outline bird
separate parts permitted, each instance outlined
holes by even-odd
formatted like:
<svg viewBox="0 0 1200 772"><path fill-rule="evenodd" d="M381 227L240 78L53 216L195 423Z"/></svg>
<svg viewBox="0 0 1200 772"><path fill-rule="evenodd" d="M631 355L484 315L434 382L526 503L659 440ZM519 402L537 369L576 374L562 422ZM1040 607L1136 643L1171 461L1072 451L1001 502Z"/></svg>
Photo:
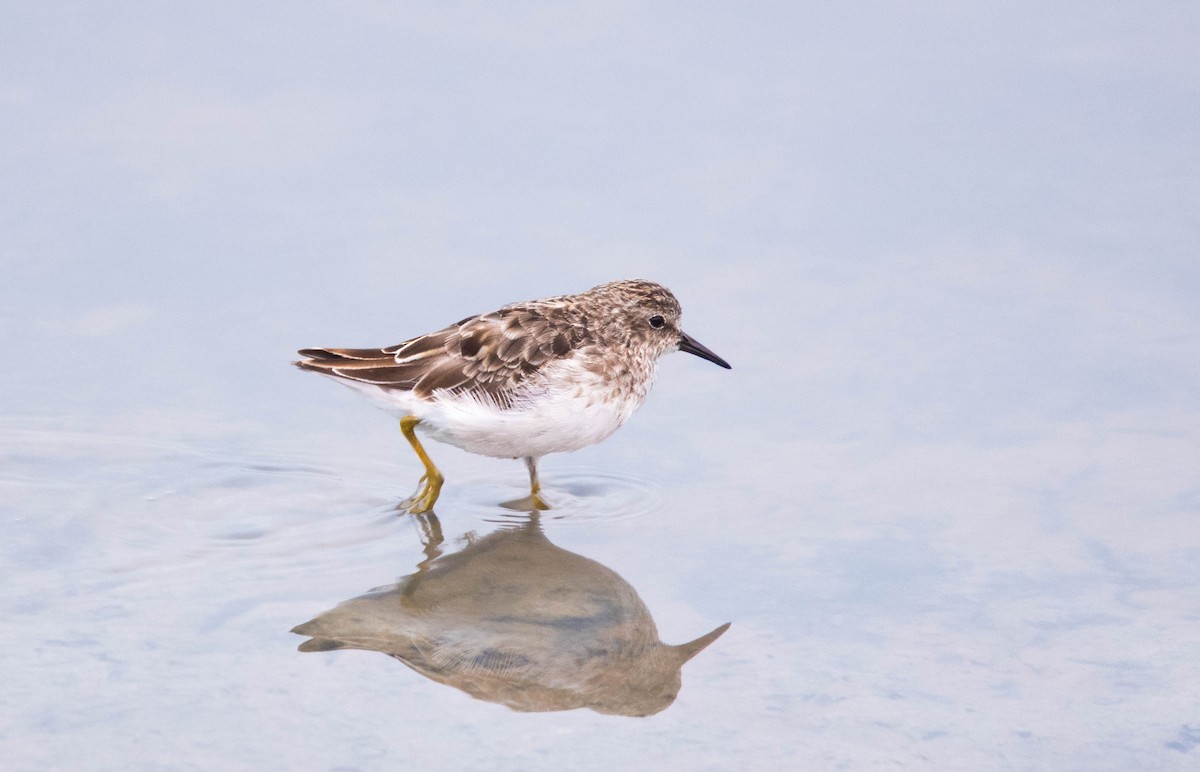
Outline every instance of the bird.
<svg viewBox="0 0 1200 772"><path fill-rule="evenodd" d="M444 328L386 348L304 348L295 366L331 377L365 394L399 419L401 432L425 469L416 492L399 506L415 515L432 512L445 480L416 433L478 455L524 460L529 474L529 505L537 511L551 508L543 496L536 464L545 455L576 450L603 441L621 427L644 402L654 382L660 357L674 351L685 351L729 370L732 365L681 330L681 305L668 288L651 281L637 279L606 282L583 292L509 304L489 313L470 316Z"/></svg>

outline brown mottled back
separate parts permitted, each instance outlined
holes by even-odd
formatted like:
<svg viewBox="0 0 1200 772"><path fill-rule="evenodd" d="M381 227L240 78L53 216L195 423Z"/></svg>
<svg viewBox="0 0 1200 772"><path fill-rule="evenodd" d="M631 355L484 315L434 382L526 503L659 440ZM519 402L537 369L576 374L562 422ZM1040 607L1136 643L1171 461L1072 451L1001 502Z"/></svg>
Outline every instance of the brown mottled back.
<svg viewBox="0 0 1200 772"><path fill-rule="evenodd" d="M411 391L423 399L440 390L469 394L492 401L500 407L511 407L518 387L551 362L570 356L576 350L600 342L620 353L623 345L655 332L644 324L644 318L658 312L670 320L669 330L678 330L679 304L667 289L651 282L634 280L603 284L584 293L512 304L490 313L466 318L444 329L384 349L313 348L298 352L307 359L295 363L302 368L389 389ZM678 336L662 335L662 352L675 345Z"/></svg>

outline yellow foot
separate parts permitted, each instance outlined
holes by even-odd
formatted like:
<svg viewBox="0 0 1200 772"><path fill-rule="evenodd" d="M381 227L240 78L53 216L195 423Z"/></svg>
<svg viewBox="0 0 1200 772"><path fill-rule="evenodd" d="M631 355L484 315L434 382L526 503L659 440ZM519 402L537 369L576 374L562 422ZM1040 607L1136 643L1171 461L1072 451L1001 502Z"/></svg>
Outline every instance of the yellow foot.
<svg viewBox="0 0 1200 772"><path fill-rule="evenodd" d="M544 511L552 508L540 495L541 488L536 466L537 458L533 457L526 457L525 462L529 473L531 493L528 499L524 500L527 510L538 511Z"/></svg>
<svg viewBox="0 0 1200 772"><path fill-rule="evenodd" d="M425 468L426 472L419 481L423 484L414 495L400 504L400 508L406 509L413 514L423 514L431 512L438 498L444 481L443 477L426 453L414 431L421 421L412 415L401 418L400 423L401 431L410 444Z"/></svg>
<svg viewBox="0 0 1200 772"><path fill-rule="evenodd" d="M399 507L407 510L412 514L423 514L432 512L433 507L439 497L444 480L441 474L435 471L422 477L420 481L421 485L414 495L402 502Z"/></svg>

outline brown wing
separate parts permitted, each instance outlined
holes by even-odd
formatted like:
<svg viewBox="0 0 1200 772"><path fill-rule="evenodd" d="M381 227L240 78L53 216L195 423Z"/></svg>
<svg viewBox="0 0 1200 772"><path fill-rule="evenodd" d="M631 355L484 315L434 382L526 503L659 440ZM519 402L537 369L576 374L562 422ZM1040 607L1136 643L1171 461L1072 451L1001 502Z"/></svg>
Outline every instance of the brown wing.
<svg viewBox="0 0 1200 772"><path fill-rule="evenodd" d="M307 359L295 363L302 368L387 388L413 392L425 398L437 389L488 397L500 406L510 406L516 386L550 362L566 356L583 343L587 332L584 320L564 313L560 306L551 314L540 305L525 304L506 307L496 312L466 319L442 330L382 349L303 349L298 352Z"/></svg>

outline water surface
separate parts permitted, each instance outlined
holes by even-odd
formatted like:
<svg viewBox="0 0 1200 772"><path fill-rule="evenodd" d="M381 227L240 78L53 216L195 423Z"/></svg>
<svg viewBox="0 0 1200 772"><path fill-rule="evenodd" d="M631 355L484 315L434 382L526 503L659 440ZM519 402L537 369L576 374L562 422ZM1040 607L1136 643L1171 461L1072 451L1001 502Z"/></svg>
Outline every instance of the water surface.
<svg viewBox="0 0 1200 772"><path fill-rule="evenodd" d="M220 4L156 9L48 3L14 9L0 34L0 163L8 192L0 213L0 614L4 620L0 744L4 769L1195 769L1200 755L1200 269L1197 10L1189 3L1096 10L1092 4L854 9L766 3L699 9L650 4L473 6ZM498 505L524 495L524 466L430 445L448 480L433 523L396 512L420 473L394 422L349 392L288 365L297 347L389 345L507 303L636 276L664 282L681 298L685 329L734 365L728 372L693 357L668 356L648 405L608 442L541 464L551 509L537 520Z"/></svg>

